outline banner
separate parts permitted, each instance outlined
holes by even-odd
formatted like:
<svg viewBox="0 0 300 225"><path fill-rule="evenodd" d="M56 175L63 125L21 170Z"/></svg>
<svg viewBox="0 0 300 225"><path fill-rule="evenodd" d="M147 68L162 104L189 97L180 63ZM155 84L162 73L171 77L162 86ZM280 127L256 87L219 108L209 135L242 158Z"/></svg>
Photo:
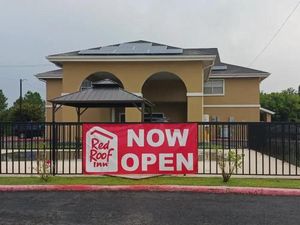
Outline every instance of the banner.
<svg viewBox="0 0 300 225"><path fill-rule="evenodd" d="M83 168L84 174L189 174L198 172L198 131L196 123L180 123L176 124L158 123L140 123L138 124L83 124Z"/></svg>

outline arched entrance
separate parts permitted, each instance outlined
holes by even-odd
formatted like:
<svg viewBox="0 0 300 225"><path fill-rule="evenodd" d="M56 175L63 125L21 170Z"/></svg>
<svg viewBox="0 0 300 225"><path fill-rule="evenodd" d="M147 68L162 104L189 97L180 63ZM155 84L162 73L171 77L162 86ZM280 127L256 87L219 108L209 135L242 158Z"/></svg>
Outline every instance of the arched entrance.
<svg viewBox="0 0 300 225"><path fill-rule="evenodd" d="M160 72L154 74L147 79L143 85L142 90L143 97L155 104L153 111L153 116L155 121L155 117L165 119L157 119L159 120L171 122L187 122L187 90L185 85L183 81L176 75L172 73L166 72Z"/></svg>
<svg viewBox="0 0 300 225"><path fill-rule="evenodd" d="M84 113L82 117L82 121L89 122L121 122L121 121L125 115L125 110L124 106L119 108L104 108L100 109L96 108L92 109L89 109ZM114 81L118 83L122 88L124 87L122 82L113 74L109 72L105 72L101 71L103 72L97 72L90 75L84 80L82 82L80 86L80 90L82 90L92 88L92 82L100 81L105 79L109 79Z"/></svg>

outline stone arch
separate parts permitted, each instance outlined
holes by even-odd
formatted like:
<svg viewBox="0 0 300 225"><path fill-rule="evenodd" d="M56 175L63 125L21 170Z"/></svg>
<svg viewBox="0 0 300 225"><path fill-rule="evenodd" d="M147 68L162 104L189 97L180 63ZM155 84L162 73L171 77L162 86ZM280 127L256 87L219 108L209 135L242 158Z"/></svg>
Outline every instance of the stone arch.
<svg viewBox="0 0 300 225"><path fill-rule="evenodd" d="M185 84L183 80L177 75L173 73L167 72L157 72L159 73L152 74L144 83L142 87L142 95L149 100L155 104L153 111L154 116L161 116L165 117L168 122L187 122L187 89Z"/></svg>

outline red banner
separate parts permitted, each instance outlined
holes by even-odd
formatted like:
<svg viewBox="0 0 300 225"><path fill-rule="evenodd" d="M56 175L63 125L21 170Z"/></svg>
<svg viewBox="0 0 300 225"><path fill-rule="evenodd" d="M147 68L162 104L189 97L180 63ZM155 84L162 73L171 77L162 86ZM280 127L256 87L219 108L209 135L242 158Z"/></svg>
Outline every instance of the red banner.
<svg viewBox="0 0 300 225"><path fill-rule="evenodd" d="M83 170L85 174L186 174L197 173L198 167L198 133L197 124L193 123L184 123L172 124L160 123L144 124L83 124Z"/></svg>

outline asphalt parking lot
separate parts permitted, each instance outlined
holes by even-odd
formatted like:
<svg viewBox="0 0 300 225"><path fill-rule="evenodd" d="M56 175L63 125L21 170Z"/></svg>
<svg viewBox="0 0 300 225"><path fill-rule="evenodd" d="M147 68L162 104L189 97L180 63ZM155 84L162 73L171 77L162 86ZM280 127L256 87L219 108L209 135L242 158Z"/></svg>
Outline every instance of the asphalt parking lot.
<svg viewBox="0 0 300 225"><path fill-rule="evenodd" d="M157 224L178 224L225 225L234 224L249 225L266 224L279 225L300 224L300 197L284 197L214 194L171 192L0 192L0 224L70 224L114 224L130 225Z"/></svg>

